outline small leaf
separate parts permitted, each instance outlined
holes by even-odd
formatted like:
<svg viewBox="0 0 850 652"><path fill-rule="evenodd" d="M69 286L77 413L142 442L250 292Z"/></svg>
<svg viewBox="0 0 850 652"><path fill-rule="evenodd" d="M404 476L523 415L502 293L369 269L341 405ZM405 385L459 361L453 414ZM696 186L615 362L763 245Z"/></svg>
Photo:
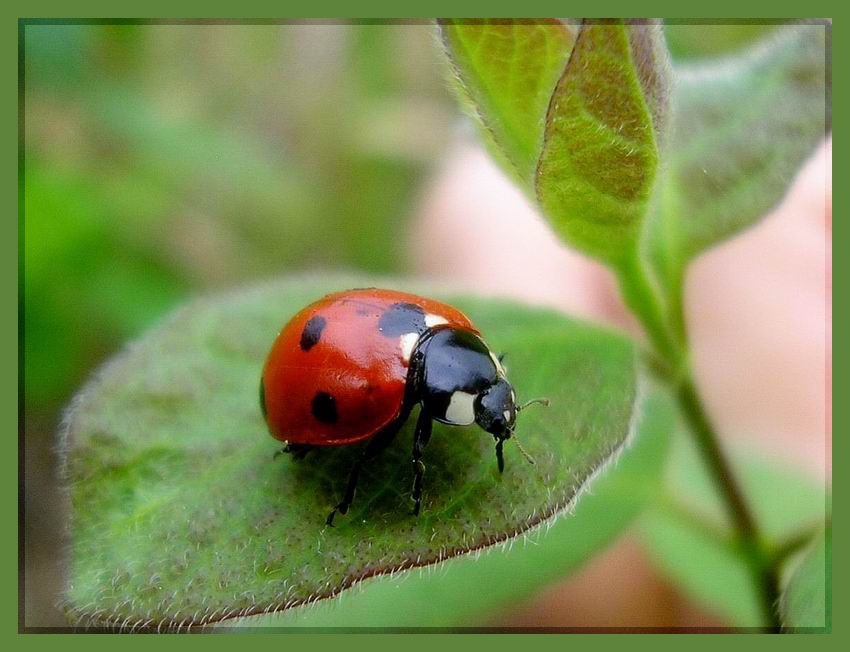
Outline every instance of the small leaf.
<svg viewBox="0 0 850 652"><path fill-rule="evenodd" d="M474 318L494 350L507 352L509 373L521 399L547 395L552 406L522 413L517 433L538 464L531 466L509 445L504 477L496 471L492 439L474 426L463 429L437 425L425 456L427 471L422 515L414 519L410 513L412 419L391 447L363 472L354 507L331 529L324 527L325 517L342 492L358 447L319 450L299 461L271 455L280 446L267 433L255 396L261 365L278 328L299 308L330 290L373 284L361 277L318 281L298 279L190 304L111 362L74 401L64 440L66 474L72 503L72 544L67 594L69 618L93 623L173 627L273 611L332 595L367 577L436 562L517 536L569 506L593 474L622 446L632 426L637 391L634 347L629 341L607 331L564 318L556 312L479 299L446 297Z"/></svg>
<svg viewBox="0 0 850 652"><path fill-rule="evenodd" d="M675 283L688 261L701 251L737 233L767 214L782 199L801 164L823 139L830 124L827 101L826 42L828 27L819 23L783 27L745 53L714 62L677 65L672 140L660 194L659 211L653 223L653 247L662 275L670 283Z"/></svg>
<svg viewBox="0 0 850 652"><path fill-rule="evenodd" d="M669 98L669 67L660 24L641 25L606 21L582 24L571 58L550 102L546 123L543 148L536 175L537 194L544 212L558 233L579 250L612 263L617 263L633 255L649 204L658 165L660 145L664 138Z"/></svg>
<svg viewBox="0 0 850 652"><path fill-rule="evenodd" d="M614 469L601 475L577 504L573 513L502 547L494 547L484 554L461 556L450 561L438 572L411 572L399 578L387 577L373 579L339 599L289 610L281 614L254 617L238 622L241 627L454 627L487 625L501 608L506 610L574 569L604 547L634 519L641 507L654 498L660 487L660 475L671 438L675 414L670 399L660 392L653 392L643 401L636 438L617 459ZM470 596L470 587L475 587L474 596Z"/></svg>
<svg viewBox="0 0 850 652"><path fill-rule="evenodd" d="M491 19L471 20L445 19L438 22L446 51L459 81L463 97L483 129L486 140L497 148L499 157L526 190L531 190L535 168L542 144L546 112L553 90L564 69L575 39L575 27L556 19L537 19L523 20Z"/></svg>
<svg viewBox="0 0 850 652"><path fill-rule="evenodd" d="M831 528L828 527L814 542L792 575L781 600L781 610L785 627L793 631L801 632L812 631L831 631L831 583L832 567Z"/></svg>
<svg viewBox="0 0 850 652"><path fill-rule="evenodd" d="M668 461L667 490L642 518L641 531L653 559L684 590L716 614L737 627L759 627L764 625L759 594L744 557L736 542L728 516L702 460L689 440L680 437L673 446L673 453ZM770 547L778 550L785 541L817 527L825 521L825 487L809 476L773 460L739 451L732 458L732 463L759 525Z"/></svg>
<svg viewBox="0 0 850 652"><path fill-rule="evenodd" d="M676 60L704 58L728 54L741 49L764 37L771 31L777 29L779 20L754 19L750 22L736 22L732 24L721 19L716 21L695 23L684 19L665 19L666 38L672 57Z"/></svg>

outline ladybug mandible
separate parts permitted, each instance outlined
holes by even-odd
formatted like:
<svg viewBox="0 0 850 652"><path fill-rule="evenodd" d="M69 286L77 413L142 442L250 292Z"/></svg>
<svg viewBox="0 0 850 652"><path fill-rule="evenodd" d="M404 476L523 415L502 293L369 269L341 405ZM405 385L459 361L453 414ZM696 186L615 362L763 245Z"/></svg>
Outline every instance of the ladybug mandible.
<svg viewBox="0 0 850 652"><path fill-rule="evenodd" d="M471 321L456 308L437 301L401 292L370 288L330 294L301 310L282 328L267 357L260 382L260 405L272 436L288 444L282 451L299 458L315 447L344 445L369 440L352 468L344 498L326 518L330 526L337 511L345 515L353 499L361 466L390 444L416 404L420 405L412 452L414 516L420 512L424 466L421 458L432 434L432 421L455 425L477 424L493 436L499 472L504 470L503 443L512 436L517 412L533 402L549 403L539 398L520 406L499 358L490 350Z"/></svg>

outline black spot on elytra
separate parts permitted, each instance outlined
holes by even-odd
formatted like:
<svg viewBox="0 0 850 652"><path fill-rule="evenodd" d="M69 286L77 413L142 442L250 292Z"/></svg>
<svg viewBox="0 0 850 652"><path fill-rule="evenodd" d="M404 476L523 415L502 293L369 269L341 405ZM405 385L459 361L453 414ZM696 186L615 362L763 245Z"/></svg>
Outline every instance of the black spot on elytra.
<svg viewBox="0 0 850 652"><path fill-rule="evenodd" d="M322 332L326 325L326 320L322 317L317 315L309 319L302 332L300 340L300 346L302 350L307 351L315 345L319 341Z"/></svg>
<svg viewBox="0 0 850 652"><path fill-rule="evenodd" d="M259 397L261 410L263 415L264 419L267 419L267 411L265 398L264 381L262 376L260 380L259 393Z"/></svg>
<svg viewBox="0 0 850 652"><path fill-rule="evenodd" d="M378 324L380 332L387 337L396 337L413 332L422 333L426 330L425 315L423 310L419 306L409 303L397 303L390 306L382 315Z"/></svg>
<svg viewBox="0 0 850 652"><path fill-rule="evenodd" d="M333 396L325 392L318 392L313 398L311 406L312 412L316 419L323 423L334 423L338 420L338 415L336 406L336 402Z"/></svg>

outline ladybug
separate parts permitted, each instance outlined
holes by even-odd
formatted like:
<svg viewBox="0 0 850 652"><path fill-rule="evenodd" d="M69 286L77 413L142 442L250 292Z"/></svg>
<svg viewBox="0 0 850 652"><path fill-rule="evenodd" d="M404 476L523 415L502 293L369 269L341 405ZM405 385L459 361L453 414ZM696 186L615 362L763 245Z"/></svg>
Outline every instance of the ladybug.
<svg viewBox="0 0 850 652"><path fill-rule="evenodd" d="M397 291L372 288L332 293L302 309L280 331L267 357L260 382L260 406L272 437L288 444L281 451L300 458L315 447L349 445L368 440L351 470L345 495L325 520L331 526L336 513L346 514L353 500L361 466L382 451L393 439L418 403L421 409L416 423L412 455L414 516L420 512L424 467L422 456L432 434L432 421L453 425L477 424L494 438L498 470L504 471L503 442L512 437L517 412L532 402L549 403L541 398L519 406L500 360L485 343L476 327L462 312L445 303Z"/></svg>

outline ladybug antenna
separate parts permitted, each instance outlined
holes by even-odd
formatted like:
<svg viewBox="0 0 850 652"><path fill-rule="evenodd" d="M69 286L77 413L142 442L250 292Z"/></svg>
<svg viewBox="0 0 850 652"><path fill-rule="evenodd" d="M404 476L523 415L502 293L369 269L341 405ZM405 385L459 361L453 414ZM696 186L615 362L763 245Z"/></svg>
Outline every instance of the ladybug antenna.
<svg viewBox="0 0 850 652"><path fill-rule="evenodd" d="M522 405L516 406L515 410L518 412L524 409L533 404L538 403L543 405L547 407L550 405L550 400L547 398L537 398L528 401Z"/></svg>
<svg viewBox="0 0 850 652"><path fill-rule="evenodd" d="M532 465L536 465L536 463L532 456L527 452L516 437L515 433L511 432L512 436L511 438L515 443L517 447L528 463Z"/></svg>

